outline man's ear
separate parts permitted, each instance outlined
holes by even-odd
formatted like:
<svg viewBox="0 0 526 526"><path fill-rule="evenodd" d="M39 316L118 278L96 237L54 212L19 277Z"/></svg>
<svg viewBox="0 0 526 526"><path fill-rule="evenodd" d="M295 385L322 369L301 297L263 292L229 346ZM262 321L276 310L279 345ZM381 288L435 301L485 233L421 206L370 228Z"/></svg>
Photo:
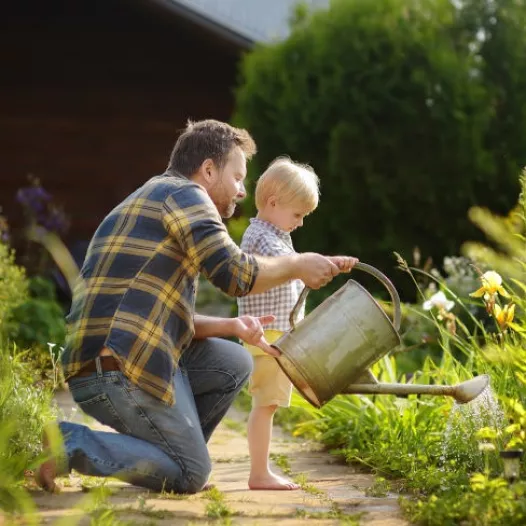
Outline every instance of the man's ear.
<svg viewBox="0 0 526 526"><path fill-rule="evenodd" d="M199 177L205 184L210 185L214 184L215 180L217 176L217 169L212 159L205 159L198 169L197 174Z"/></svg>

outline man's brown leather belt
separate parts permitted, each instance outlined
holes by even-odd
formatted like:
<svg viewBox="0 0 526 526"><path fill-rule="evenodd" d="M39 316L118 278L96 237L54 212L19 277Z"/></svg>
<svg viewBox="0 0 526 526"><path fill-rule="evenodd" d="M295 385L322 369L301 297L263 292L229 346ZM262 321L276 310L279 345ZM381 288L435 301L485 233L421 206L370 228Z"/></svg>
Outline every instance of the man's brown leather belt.
<svg viewBox="0 0 526 526"><path fill-rule="evenodd" d="M120 370L119 363L113 356L102 356L98 358L100 358L101 368L103 372L116 371ZM89 376L96 372L97 372L96 363L94 359L74 376L82 377L83 376Z"/></svg>

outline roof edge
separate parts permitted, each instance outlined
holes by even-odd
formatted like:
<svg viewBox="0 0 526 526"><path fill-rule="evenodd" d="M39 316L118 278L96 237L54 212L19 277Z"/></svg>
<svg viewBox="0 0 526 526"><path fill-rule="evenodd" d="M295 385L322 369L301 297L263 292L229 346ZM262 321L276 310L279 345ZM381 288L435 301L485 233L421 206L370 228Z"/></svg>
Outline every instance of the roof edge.
<svg viewBox="0 0 526 526"><path fill-rule="evenodd" d="M253 48L256 42L224 26L217 23L184 5L172 0L142 0L147 3L154 4L160 8L172 14L181 16L189 20L199 26L211 32L229 42L245 50L249 50Z"/></svg>

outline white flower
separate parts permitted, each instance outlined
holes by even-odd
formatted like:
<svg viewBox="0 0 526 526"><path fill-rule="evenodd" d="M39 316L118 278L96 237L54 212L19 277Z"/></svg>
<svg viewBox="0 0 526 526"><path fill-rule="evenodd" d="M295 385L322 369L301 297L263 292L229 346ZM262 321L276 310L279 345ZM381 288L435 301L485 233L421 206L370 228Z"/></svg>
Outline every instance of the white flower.
<svg viewBox="0 0 526 526"><path fill-rule="evenodd" d="M450 311L454 307L455 303L454 301L448 300L443 291L439 291L432 296L426 301L423 304L423 310L431 310L434 306L440 310Z"/></svg>
<svg viewBox="0 0 526 526"><path fill-rule="evenodd" d="M479 451L484 452L490 451L494 451L495 450L495 446L492 443L488 442L480 442L478 447Z"/></svg>

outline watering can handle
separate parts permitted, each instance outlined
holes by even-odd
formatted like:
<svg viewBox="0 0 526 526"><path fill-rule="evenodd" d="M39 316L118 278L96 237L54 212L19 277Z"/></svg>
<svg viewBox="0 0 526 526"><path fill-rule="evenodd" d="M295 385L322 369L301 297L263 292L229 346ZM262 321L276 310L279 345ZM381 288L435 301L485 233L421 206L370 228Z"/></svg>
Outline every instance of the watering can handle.
<svg viewBox="0 0 526 526"><path fill-rule="evenodd" d="M362 270L378 279L386 288L390 294L394 309L393 316L393 325L398 332L401 322L401 308L399 295L396 289L390 280L381 272L374 267L361 262L357 262L352 269ZM303 303L310 289L306 286L301 293L290 315L289 319L290 325L293 330L295 329L295 321L298 310Z"/></svg>

